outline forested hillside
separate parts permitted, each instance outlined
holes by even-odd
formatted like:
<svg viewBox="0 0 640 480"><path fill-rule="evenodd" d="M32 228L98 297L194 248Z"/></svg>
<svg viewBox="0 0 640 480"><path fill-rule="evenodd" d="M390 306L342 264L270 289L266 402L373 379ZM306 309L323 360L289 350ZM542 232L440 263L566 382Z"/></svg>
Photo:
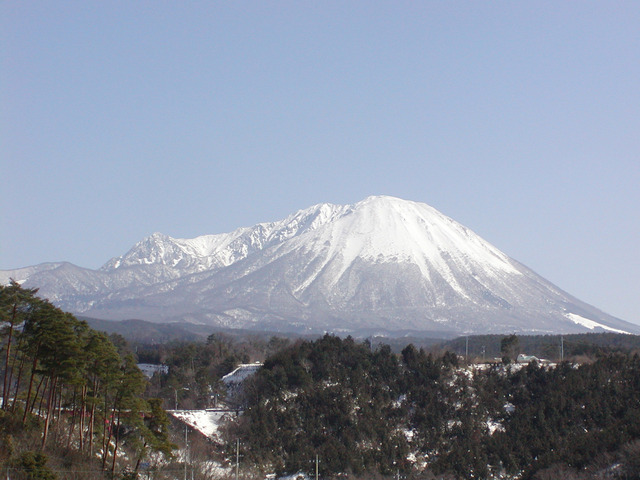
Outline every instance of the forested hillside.
<svg viewBox="0 0 640 480"><path fill-rule="evenodd" d="M142 463L155 453L157 458L170 457L172 446L168 439L168 419L159 399L144 398L146 380L136 365L135 357L125 349L119 350L105 334L91 329L82 321L37 297L35 289L24 289L14 282L7 286L0 286L0 318L2 325L2 345L0 425L0 473L10 479L40 479L105 478L104 471L113 479L116 473L129 472L134 479Z"/></svg>
<svg viewBox="0 0 640 480"><path fill-rule="evenodd" d="M229 443L238 435L246 446L244 461L266 471L290 472L313 471L316 454L321 476L334 476L341 472L364 478L380 475L399 475L409 478L519 478L527 479L576 478L640 478L640 358L636 355L606 354L587 364L562 363L555 367L530 364L525 366L496 364L474 369L461 364L461 359L453 354L433 355L409 345L396 357L386 345L372 349L370 344L327 335L315 342L301 341L269 358L260 372L245 386L245 414L228 428Z"/></svg>
<svg viewBox="0 0 640 480"><path fill-rule="evenodd" d="M206 408L224 399L243 412L224 425L221 445L192 438L191 456L203 465L217 462L228 467L214 475L196 471L194 479L212 479L231 474L239 439L242 478L262 478L269 473L319 472L320 478L525 479L640 479L640 357L634 353L637 337L603 335L562 338L566 361L554 365L509 363L519 353L557 352L558 337L472 337L425 349L410 345L394 350L388 345L326 335L315 340L243 337L233 338L221 333L210 334L205 342L179 342L129 347L122 337L103 334L15 283L0 288L1 342L0 473L12 479L133 479L151 475L156 479L182 478L185 461L172 458L169 421L163 408ZM236 397L228 400L221 377L239 363L264 359L264 365ZM136 361L167 365L169 371L146 381L137 367ZM487 357L502 357L498 362L467 364L481 352ZM470 351L468 358L452 351Z"/></svg>

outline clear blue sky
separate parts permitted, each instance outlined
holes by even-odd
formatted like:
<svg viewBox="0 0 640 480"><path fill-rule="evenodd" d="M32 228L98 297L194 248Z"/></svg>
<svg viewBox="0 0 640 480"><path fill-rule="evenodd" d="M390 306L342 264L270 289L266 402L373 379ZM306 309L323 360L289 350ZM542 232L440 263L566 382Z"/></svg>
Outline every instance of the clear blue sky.
<svg viewBox="0 0 640 480"><path fill-rule="evenodd" d="M626 320L640 322L640 2L321 1L251 2L86 1L0 2L0 270L60 260L95 269L154 231L187 238L275 220L319 202L352 203L378 193L431 204L578 298Z"/></svg>

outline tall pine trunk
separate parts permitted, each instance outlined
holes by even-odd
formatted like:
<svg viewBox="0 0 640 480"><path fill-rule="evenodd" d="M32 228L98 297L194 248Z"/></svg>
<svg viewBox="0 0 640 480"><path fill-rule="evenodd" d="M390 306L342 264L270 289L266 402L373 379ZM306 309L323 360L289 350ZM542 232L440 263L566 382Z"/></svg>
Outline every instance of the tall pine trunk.
<svg viewBox="0 0 640 480"><path fill-rule="evenodd" d="M95 429L96 417L96 412L97 390L98 380L94 378L93 385L93 398L91 401L91 411L89 414L89 456L92 457L93 455L93 433ZM108 392L104 392L105 398L106 398Z"/></svg>
<svg viewBox="0 0 640 480"><path fill-rule="evenodd" d="M23 354L20 359L20 364L14 392L14 396L11 408L11 410L15 412L16 404L23 373L24 369L25 357ZM25 411L27 407L25 403Z"/></svg>
<svg viewBox="0 0 640 480"><path fill-rule="evenodd" d="M76 419L78 416L76 406L77 391L77 387L74 387L71 405L71 411L72 411L68 436L67 444L67 448L70 448L71 446L72 439L76 424ZM82 436L82 432L80 432L80 437Z"/></svg>
<svg viewBox="0 0 640 480"><path fill-rule="evenodd" d="M89 450L89 456L93 456L94 431L95 427L95 413L97 400L98 396L97 394L98 382L97 378L94 379L93 394L93 399L91 403L91 408L89 420L89 430L88 434ZM105 400L107 393L105 389ZM106 406L106 400L105 403Z"/></svg>
<svg viewBox="0 0 640 480"><path fill-rule="evenodd" d="M117 457L117 452L119 443L119 439L120 435L119 436L120 418L121 413L119 409L117 415L117 422L116 426L114 451L113 454L111 471L112 477L113 478L115 474L115 470Z"/></svg>
<svg viewBox="0 0 640 480"><path fill-rule="evenodd" d="M25 424L27 415L30 411L29 406L32 390L34 380L38 361L37 356L34 355L31 371L29 384L24 414L23 416L22 423ZM33 403L35 404L35 399Z"/></svg>
<svg viewBox="0 0 640 480"><path fill-rule="evenodd" d="M40 415L43 410L42 406L45 398L44 392L46 392L49 385L49 377L42 376L37 388L36 393L34 397L34 401L32 405L32 410L31 412L32 414L35 407L35 403L40 399L38 407L36 411L36 415ZM40 390L43 385L42 391L42 395L40 395Z"/></svg>
<svg viewBox="0 0 640 480"><path fill-rule="evenodd" d="M137 478L138 473L141 462L145 454L144 453L147 446L147 444L146 439L143 443L143 448L142 446L141 452L137 457L136 463L135 465L133 475L134 473L134 478Z"/></svg>
<svg viewBox="0 0 640 480"><path fill-rule="evenodd" d="M8 396L9 391L10 371L9 361L10 357L12 339L13 335L14 323L16 318L17 312L17 304L13 304L12 317L10 323L7 343L5 357L5 363L3 384L2 409L6 409L9 401Z"/></svg>
<svg viewBox="0 0 640 480"><path fill-rule="evenodd" d="M62 416L62 408L63 390L63 386L64 385L60 384L57 389L58 392L57 397L55 400L55 409L56 407L54 418L55 419L59 422L61 420Z"/></svg>
<svg viewBox="0 0 640 480"><path fill-rule="evenodd" d="M53 377L51 381L47 403L45 421L43 429L43 435L41 449L43 450L46 444L49 432L50 422L51 422L52 410L54 409L53 404L55 400L56 389L57 383L57 377Z"/></svg>
<svg viewBox="0 0 640 480"><path fill-rule="evenodd" d="M103 470L106 466L106 460L109 446L110 446L114 428L113 427L113 421L115 416L116 408L118 401L117 395L115 396L113 408L110 410L109 431L108 435L106 439L106 444L104 444L103 453ZM107 414L106 396L105 397L105 418Z"/></svg>
<svg viewBox="0 0 640 480"><path fill-rule="evenodd" d="M79 448L82 453L84 450L84 436L85 426L86 406L87 388L86 384L82 386L81 395L81 403L79 425Z"/></svg>

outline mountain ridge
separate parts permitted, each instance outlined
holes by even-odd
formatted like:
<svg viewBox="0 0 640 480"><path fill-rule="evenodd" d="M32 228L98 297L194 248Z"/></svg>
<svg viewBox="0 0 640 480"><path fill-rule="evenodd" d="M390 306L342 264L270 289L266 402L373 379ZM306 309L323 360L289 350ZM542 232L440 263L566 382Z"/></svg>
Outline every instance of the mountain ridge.
<svg viewBox="0 0 640 480"><path fill-rule="evenodd" d="M611 316L567 294L468 229L427 204L385 196L373 196L351 205L318 204L294 213L281 220L239 228L229 233L205 235L190 239L177 239L157 232L135 244L126 254L111 259L97 271L62 263L9 271L22 277L15 279L41 288L43 294L62 307L75 313L107 319L137 318L160 321L187 321L229 328L248 328L306 332L405 331L441 331L449 334L513 332L532 333L568 333L586 331L640 332L640 328ZM7 281L7 272L0 272L0 281Z"/></svg>

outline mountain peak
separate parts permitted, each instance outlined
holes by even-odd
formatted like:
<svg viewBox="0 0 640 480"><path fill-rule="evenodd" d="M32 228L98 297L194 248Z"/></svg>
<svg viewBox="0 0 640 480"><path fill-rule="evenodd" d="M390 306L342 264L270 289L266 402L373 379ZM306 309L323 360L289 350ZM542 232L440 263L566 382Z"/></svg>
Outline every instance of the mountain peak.
<svg viewBox="0 0 640 480"><path fill-rule="evenodd" d="M356 203L356 205L375 204L401 204L416 203L411 201L388 195L371 195Z"/></svg>
<svg viewBox="0 0 640 480"><path fill-rule="evenodd" d="M141 240L125 254L109 261L100 271L64 268L30 268L16 273L29 286L41 287L41 293L70 311L94 317L115 319L138 318L160 321L195 321L223 327L289 331L382 332L498 333L503 332L555 333L589 331L638 332L639 328L604 313L576 299L512 259L468 229L429 205L378 194L351 205L322 203L293 213L282 220L257 224L225 233L204 235L190 239L176 238L157 232Z"/></svg>

